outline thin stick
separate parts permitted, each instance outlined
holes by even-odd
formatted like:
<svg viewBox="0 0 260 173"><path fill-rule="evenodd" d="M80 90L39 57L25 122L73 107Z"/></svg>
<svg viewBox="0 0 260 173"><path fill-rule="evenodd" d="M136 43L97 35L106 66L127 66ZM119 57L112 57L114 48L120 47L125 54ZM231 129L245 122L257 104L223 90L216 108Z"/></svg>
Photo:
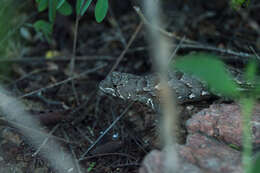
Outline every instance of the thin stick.
<svg viewBox="0 0 260 173"><path fill-rule="evenodd" d="M78 160L74 151L71 145L69 143L69 147L73 157L76 168L78 173L82 173ZM65 130L63 128L61 129L66 140L69 140L69 138Z"/></svg>
<svg viewBox="0 0 260 173"><path fill-rule="evenodd" d="M178 51L183 43L184 39L185 41L185 35L180 42L174 50L172 54L170 56L168 62L168 64L172 61Z"/></svg>
<svg viewBox="0 0 260 173"><path fill-rule="evenodd" d="M160 14L159 3L155 4L154 1L149 0L145 0L145 11L148 18L151 23L152 24L148 24L149 37L148 41L153 49L151 50L150 54L154 61L154 66L159 75L160 85L159 96L161 100L162 111L163 115L162 124L161 129L162 127L162 138L165 151L166 150L165 154L164 169L163 173L168 173L177 171L178 158L174 143L175 143L175 135L174 131L177 124L176 122L177 112L176 107L176 102L173 96L174 94L170 89L168 85L167 73L168 71L168 63L170 55L170 51L169 40L165 36L165 32L157 26L162 26ZM177 50L173 51L177 53ZM174 52L173 56L176 54Z"/></svg>
<svg viewBox="0 0 260 173"><path fill-rule="evenodd" d="M73 51L71 60L70 65L70 75L73 76L74 74L75 63L76 53L77 42L78 28L80 18L78 14L76 18L75 29L74 35L73 46ZM79 101L78 95L76 90L74 80L71 80L71 84L73 93L75 97L77 104L78 105L80 104Z"/></svg>
<svg viewBox="0 0 260 173"><path fill-rule="evenodd" d="M130 109L134 102L133 102L129 104L126 108L121 114L121 115L118 116L111 124L97 139L87 150L80 158L79 161L84 160L86 155L87 155L92 148L105 136L103 135L106 135L113 126L124 116L126 112Z"/></svg>
<svg viewBox="0 0 260 173"><path fill-rule="evenodd" d="M43 146L47 143L49 139L52 135L57 129L59 126L59 124L57 124L48 134L47 136L42 143L38 148L32 155L32 157L35 157L40 151L42 147L43 149Z"/></svg>
<svg viewBox="0 0 260 173"><path fill-rule="evenodd" d="M257 54L255 50L252 46L248 47L250 48L257 58L259 61L260 59L260 58L258 54Z"/></svg>
<svg viewBox="0 0 260 173"><path fill-rule="evenodd" d="M32 131L33 133L37 133L37 135L46 135L47 138L47 135L44 133L35 129L29 128L31 127L25 126L23 125L7 119L5 118L0 118L0 125L3 122L7 122L4 124L11 124L11 127L13 124L13 126L25 129L29 131ZM79 146L80 144L77 142L68 141L62 138L55 136L54 137L51 133L50 135L48 135L50 138L66 143L74 144Z"/></svg>
<svg viewBox="0 0 260 173"><path fill-rule="evenodd" d="M31 115L25 111L25 109L23 105L20 101L15 98L8 96L9 94L5 89L1 87L1 91L0 95L2 100L0 105L2 114L4 115L7 120L10 120L16 124L12 124L18 129L19 129L19 132L26 136L32 145L37 148L41 146L40 145L39 141L44 141L46 137L48 135L45 130L40 127L40 123ZM59 145L54 141L51 145L47 143L41 147L41 155L47 159L53 168L53 169L57 170L57 172L61 173L66 172L69 170L73 169L74 167L73 161L70 155L65 151L64 151L63 147ZM39 135L39 133L36 134L35 131L41 131L43 135ZM22 127L29 127L34 130L30 130ZM65 159L59 159L63 157ZM50 151L51 148L51 153Z"/></svg>
<svg viewBox="0 0 260 173"><path fill-rule="evenodd" d="M214 51L226 54L242 57L248 58L252 57L256 57L252 54L251 54L244 52L236 52L230 49L217 48L217 47L203 45L201 44L183 44L179 47L183 48L187 48L202 49L207 50Z"/></svg>
<svg viewBox="0 0 260 173"><path fill-rule="evenodd" d="M70 77L64 80L53 84L46 87L35 90L29 93L23 95L17 98L21 99L32 95L37 93L41 91L43 91L47 89L55 87L68 82L75 79L82 77L90 73L92 73L96 71L105 67L107 65L101 65L93 69L88 70L72 77Z"/></svg>
<svg viewBox="0 0 260 173"><path fill-rule="evenodd" d="M161 33L168 37L178 39L176 40L181 40L182 38L178 36L177 36L173 33L169 32L164 29L163 29L156 25L152 25L145 17L141 11L141 9L137 6L134 7L134 8L137 13L144 23L148 25L154 29L159 31ZM199 42L197 42L192 40L186 39L183 41L187 43L191 43L195 44Z"/></svg>
<svg viewBox="0 0 260 173"><path fill-rule="evenodd" d="M27 62L29 63L34 62L38 62L61 61L71 61L71 59L67 58L70 55L66 55L62 56L57 56L50 59L46 59L46 57L40 57L42 56L36 57L12 57L8 58L4 57L0 57L0 62ZM113 61L115 58L111 56L103 55L87 56L87 55L85 56L77 56L76 55L75 60L82 61L98 61L96 60L105 61Z"/></svg>
<svg viewBox="0 0 260 173"><path fill-rule="evenodd" d="M143 25L143 24L142 20L137 27L134 33L131 37L128 43L127 44L127 45L123 51L117 59L115 63L111 69L107 76L109 76L115 69L121 61L123 58L125 54L129 48L131 46L137 35L140 31Z"/></svg>

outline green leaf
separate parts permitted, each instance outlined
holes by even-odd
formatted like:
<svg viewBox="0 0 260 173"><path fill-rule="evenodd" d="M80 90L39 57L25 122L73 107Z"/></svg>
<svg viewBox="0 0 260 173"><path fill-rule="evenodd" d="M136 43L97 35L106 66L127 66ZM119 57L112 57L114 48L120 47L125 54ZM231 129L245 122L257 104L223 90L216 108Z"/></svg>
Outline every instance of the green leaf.
<svg viewBox="0 0 260 173"><path fill-rule="evenodd" d="M56 16L56 10L57 4L57 0L49 0L49 9L48 13L49 17L49 21L52 23L54 23Z"/></svg>
<svg viewBox="0 0 260 173"><path fill-rule="evenodd" d="M41 12L47 9L48 5L48 0L37 0L38 6L38 11Z"/></svg>
<svg viewBox="0 0 260 173"><path fill-rule="evenodd" d="M88 173L92 171L96 164L96 162L90 162L89 167L88 166L87 171Z"/></svg>
<svg viewBox="0 0 260 173"><path fill-rule="evenodd" d="M188 55L180 59L176 60L176 61L173 67L178 69L184 72L192 74L198 77L207 83L213 93L220 94L224 96L231 97L233 98L239 96L239 91L237 90L238 86L232 79L233 79L230 73L228 73L227 69L226 71L225 64L216 58L216 56L207 54L198 53L196 54Z"/></svg>
<svg viewBox="0 0 260 173"><path fill-rule="evenodd" d="M36 21L33 25L34 29L38 32L43 32L47 34L51 34L52 32L52 24L43 20L40 20Z"/></svg>
<svg viewBox="0 0 260 173"><path fill-rule="evenodd" d="M250 0L232 0L230 1L231 3L230 4L233 9L238 10L242 7L243 8L247 8L249 6L250 2Z"/></svg>
<svg viewBox="0 0 260 173"><path fill-rule="evenodd" d="M259 173L260 171L260 154L258 154L257 158L256 156L256 161L254 162L253 167L251 173Z"/></svg>
<svg viewBox="0 0 260 173"><path fill-rule="evenodd" d="M247 65L245 73L245 78L247 82L248 80L248 82L251 87L251 93L250 93L252 97L256 98L260 98L260 80L259 76L255 75L257 74L257 69L258 65L256 61L252 61Z"/></svg>
<svg viewBox="0 0 260 173"><path fill-rule="evenodd" d="M76 14L79 15L80 15L81 11L82 8L85 1L86 0L77 0L76 3Z"/></svg>
<svg viewBox="0 0 260 173"><path fill-rule="evenodd" d="M82 15L80 16L83 16L87 10L92 1L93 0L87 0L87 1L83 7L80 14Z"/></svg>
<svg viewBox="0 0 260 173"><path fill-rule="evenodd" d="M60 8L57 9L59 13L60 13L65 16L71 15L72 13L72 7L69 3L65 1L60 7Z"/></svg>
<svg viewBox="0 0 260 173"><path fill-rule="evenodd" d="M58 3L56 9L58 9L67 1L63 0L58 0Z"/></svg>
<svg viewBox="0 0 260 173"><path fill-rule="evenodd" d="M255 87L252 93L253 96L255 96L255 98L259 99L260 97L260 83L259 76L256 77L258 77L255 81Z"/></svg>
<svg viewBox="0 0 260 173"><path fill-rule="evenodd" d="M52 24L43 20L39 20L37 21L33 24L34 30L35 28L36 32L42 32L45 37L49 43L50 39L50 36L52 32Z"/></svg>
<svg viewBox="0 0 260 173"><path fill-rule="evenodd" d="M240 147L238 145L234 144L230 143L232 144L228 144L229 147L238 151L240 150Z"/></svg>
<svg viewBox="0 0 260 173"><path fill-rule="evenodd" d="M252 61L247 65L245 73L245 78L248 82L253 83L255 83L255 81L257 70L257 65L256 61Z"/></svg>
<svg viewBox="0 0 260 173"><path fill-rule="evenodd" d="M98 23L102 22L106 15L108 10L108 0L98 0L96 4L95 11L95 16L96 20Z"/></svg>

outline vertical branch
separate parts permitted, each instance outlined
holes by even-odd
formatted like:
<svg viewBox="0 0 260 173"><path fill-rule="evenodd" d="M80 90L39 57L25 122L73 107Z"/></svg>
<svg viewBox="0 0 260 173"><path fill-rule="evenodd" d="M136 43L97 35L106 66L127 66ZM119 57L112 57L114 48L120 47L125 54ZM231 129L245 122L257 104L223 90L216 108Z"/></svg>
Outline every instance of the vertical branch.
<svg viewBox="0 0 260 173"><path fill-rule="evenodd" d="M28 141L37 149L36 151L38 152L49 161L49 163L53 168L57 170L58 173L71 172L71 170L75 170L75 166L73 160L73 159L69 153L65 152L65 149L55 142L54 141L50 143L46 142L51 134L47 134L45 130L40 126L40 124L35 117L26 112L24 105L20 101L13 97L11 97L9 93L0 85L0 109L5 121L9 122L11 124L19 130L23 135L27 137Z"/></svg>
<svg viewBox="0 0 260 173"><path fill-rule="evenodd" d="M170 46L169 48L170 42L157 30L153 28L160 26L162 26L160 14L160 6L159 2L155 4L155 1L149 0L145 0L145 10L147 18L151 24L150 28L147 24L147 28L149 32L149 38L148 40L152 48L150 54L153 59L154 65L155 70L158 72L160 80L160 90L159 94L161 98L161 104L163 115L162 124L161 129L162 127L162 134L163 138L162 139L165 146L166 156L164 172L173 172L177 170L177 155L176 151L174 147L174 143L175 139L174 130L176 126L176 104L173 95L174 95L168 86L168 65L170 54Z"/></svg>
<svg viewBox="0 0 260 173"><path fill-rule="evenodd" d="M70 63L70 70L71 76L74 72L75 64L76 55L77 41L78 30L79 20L80 19L79 15L77 15L75 25L75 29L73 41L73 45L72 56Z"/></svg>
<svg viewBox="0 0 260 173"><path fill-rule="evenodd" d="M77 43L78 27L80 18L81 18L80 14L76 16L75 29L73 41L73 45L72 56L70 62L70 77L73 77L74 74L75 64L76 55ZM80 104L79 101L78 95L76 91L74 80L71 81L72 90L74 94L76 101L78 105Z"/></svg>

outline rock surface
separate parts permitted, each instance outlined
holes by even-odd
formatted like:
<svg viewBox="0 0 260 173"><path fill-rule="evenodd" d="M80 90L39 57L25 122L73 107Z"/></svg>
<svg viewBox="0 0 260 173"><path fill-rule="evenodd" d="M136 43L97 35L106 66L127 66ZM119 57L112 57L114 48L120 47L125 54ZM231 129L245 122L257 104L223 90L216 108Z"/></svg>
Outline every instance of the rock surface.
<svg viewBox="0 0 260 173"><path fill-rule="evenodd" d="M185 172L194 173L220 173L224 172L233 173L242 173L242 170L240 158L240 152L230 148L226 145L217 141L216 140L202 135L197 133L189 136L185 145L177 145L177 151L179 156L178 171L175 173L187 173ZM165 152L156 150L155 150L148 154L145 158L139 171L139 173L161 173L165 167Z"/></svg>
<svg viewBox="0 0 260 173"><path fill-rule="evenodd" d="M178 173L187 172L220 173L224 172L233 173L243 173L241 162L241 153L238 149L242 149L242 126L241 119L242 117L239 105L235 104L214 104L209 107L193 115L186 123L189 134L185 145L180 145L176 144L176 149L179 156ZM146 156L140 169L139 173L158 173L163 171L166 162L165 159L165 153L162 151L153 151L148 155ZM251 122L252 126L252 134L253 144L255 151L255 156L260 145L260 104L257 104L254 109ZM231 146L237 146L237 149L232 148Z"/></svg>
<svg viewBox="0 0 260 173"><path fill-rule="evenodd" d="M242 145L242 124L241 117L242 117L240 109L237 104L212 104L209 109L205 109L192 116L192 118L187 121L186 125L189 133L193 133L200 132L216 138L220 140L229 144L233 144L239 147L243 146ZM252 128L252 134L253 144L254 148L258 148L260 145L260 104L256 105L253 113L251 122Z"/></svg>

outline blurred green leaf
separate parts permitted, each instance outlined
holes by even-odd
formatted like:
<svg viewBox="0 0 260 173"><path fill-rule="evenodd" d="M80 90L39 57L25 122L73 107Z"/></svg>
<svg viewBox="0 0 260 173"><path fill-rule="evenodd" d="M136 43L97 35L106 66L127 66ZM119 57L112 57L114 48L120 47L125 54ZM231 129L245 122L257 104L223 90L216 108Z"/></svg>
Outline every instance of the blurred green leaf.
<svg viewBox="0 0 260 173"><path fill-rule="evenodd" d="M228 73L227 69L226 71L225 64L216 58L216 56L207 54L198 53L196 54L188 55L183 57L183 58L176 60L176 61L173 67L178 69L184 72L192 74L198 77L207 83L213 93L220 94L224 96L231 97L233 98L239 96L239 91L237 90L238 86L232 79L233 79L230 73Z"/></svg>
<svg viewBox="0 0 260 173"><path fill-rule="evenodd" d="M52 32L52 24L50 24L50 23L43 20L40 20L36 21L33 25L33 26L37 32L43 32L47 34L51 34Z"/></svg>
<svg viewBox="0 0 260 173"><path fill-rule="evenodd" d="M56 10L57 4L57 0L49 0L49 5L48 9L49 7L48 11L49 9L48 13L49 17L49 21L52 23L54 23L56 16Z"/></svg>
<svg viewBox="0 0 260 173"><path fill-rule="evenodd" d="M250 173L259 173L260 171L260 154L257 155L259 156L257 156L255 161L253 165L252 172Z"/></svg>
<svg viewBox="0 0 260 173"><path fill-rule="evenodd" d="M13 21L15 19L17 19L18 9L17 11L17 6L15 6L15 3L11 0L7 1L5 1L1 3L0 8L0 54L6 47L7 41L10 40L10 36L14 34L16 32L12 32L13 28L17 27L18 23L16 22L10 22ZM11 9L13 10L10 10Z"/></svg>
<svg viewBox="0 0 260 173"><path fill-rule="evenodd" d="M47 9L48 5L48 0L39 0L37 1L38 5L38 11L41 12Z"/></svg>
<svg viewBox="0 0 260 173"><path fill-rule="evenodd" d="M240 150L240 147L238 145L234 144L228 144L229 147L238 151Z"/></svg>
<svg viewBox="0 0 260 173"><path fill-rule="evenodd" d="M79 15L80 15L81 11L82 8L85 1L86 0L77 0L76 3L76 14Z"/></svg>
<svg viewBox="0 0 260 173"><path fill-rule="evenodd" d="M252 96L256 97L258 100L260 97L260 83L259 76L257 76L257 80L256 78L254 85L255 85L255 87L252 93Z"/></svg>
<svg viewBox="0 0 260 173"><path fill-rule="evenodd" d="M22 3L17 3L17 1L11 0L2 0L0 4L0 55L3 59L5 57L11 59L14 55L17 56L21 53L21 48L20 50L18 46L22 43L24 43L20 40L19 33L19 27L23 25L25 21L23 18L19 9L21 7ZM4 61L0 63L0 82L7 82L6 79L10 80L13 76L13 68L9 68L13 66L13 62L6 62ZM15 51L17 51L17 55L16 53Z"/></svg>
<svg viewBox="0 0 260 173"><path fill-rule="evenodd" d="M242 158L243 172L246 173L250 173L252 172L253 164L252 159L251 161L252 153L252 147L253 149L252 142L252 127L250 121L251 123L251 118L253 110L256 100L252 97L241 97L240 101L239 99L241 111L242 117L241 121L242 123L242 143L243 147L242 154Z"/></svg>
<svg viewBox="0 0 260 173"><path fill-rule="evenodd" d="M36 21L33 25L34 29L38 32L42 32L45 37L49 43L50 39L50 36L52 32L52 24L43 20L40 20Z"/></svg>
<svg viewBox="0 0 260 173"><path fill-rule="evenodd" d="M257 99L260 98L260 80L259 76L257 76L258 69L257 71L258 63L256 61L252 61L247 65L245 73L245 79L247 80L251 87L251 90L250 95L255 98Z"/></svg>
<svg viewBox="0 0 260 173"><path fill-rule="evenodd" d="M238 10L242 7L243 8L247 8L249 6L250 2L250 0L231 0L231 3L230 4L233 9Z"/></svg>
<svg viewBox="0 0 260 173"><path fill-rule="evenodd" d="M88 166L87 171L88 173L92 171L96 164L96 162L90 162L89 167Z"/></svg>
<svg viewBox="0 0 260 173"><path fill-rule="evenodd" d="M63 1L65 2L56 10L60 11L58 12L65 16L71 15L72 13L72 7L67 1Z"/></svg>
<svg viewBox="0 0 260 173"><path fill-rule="evenodd" d="M102 22L106 15L108 10L108 0L98 0L96 4L95 11L95 16L96 20L98 23Z"/></svg>
<svg viewBox="0 0 260 173"><path fill-rule="evenodd" d="M82 15L80 16L83 16L87 10L92 1L93 0L87 0L87 1L83 7L80 14Z"/></svg>
<svg viewBox="0 0 260 173"><path fill-rule="evenodd" d="M67 1L63 0L58 0L58 3L56 9L58 9Z"/></svg>
<svg viewBox="0 0 260 173"><path fill-rule="evenodd" d="M257 65L256 61L251 61L246 67L245 74L245 78L248 82L253 83L255 83L255 81L257 70Z"/></svg>

